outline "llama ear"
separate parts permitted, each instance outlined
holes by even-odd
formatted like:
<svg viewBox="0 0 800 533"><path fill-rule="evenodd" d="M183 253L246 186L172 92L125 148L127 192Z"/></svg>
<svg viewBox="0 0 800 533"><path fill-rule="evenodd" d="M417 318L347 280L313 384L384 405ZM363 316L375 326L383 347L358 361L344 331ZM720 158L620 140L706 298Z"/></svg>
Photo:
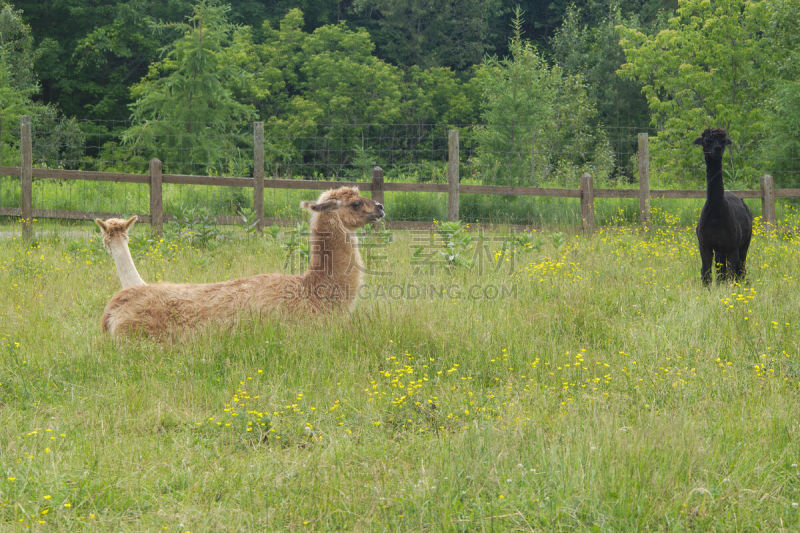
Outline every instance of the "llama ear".
<svg viewBox="0 0 800 533"><path fill-rule="evenodd" d="M703 145L703 136L696 138L693 142L694 145Z"/></svg>
<svg viewBox="0 0 800 533"><path fill-rule="evenodd" d="M301 208L317 212L326 211L337 209L341 206L341 202L335 199L331 199L323 202L313 202L305 201L301 202Z"/></svg>
<svg viewBox="0 0 800 533"><path fill-rule="evenodd" d="M138 220L138 216L134 215L126 221L124 226L126 231L130 230L130 229Z"/></svg>
<svg viewBox="0 0 800 533"><path fill-rule="evenodd" d="M102 231L106 232L108 228L107 227L104 221L98 218L96 218L95 221L98 226Z"/></svg>

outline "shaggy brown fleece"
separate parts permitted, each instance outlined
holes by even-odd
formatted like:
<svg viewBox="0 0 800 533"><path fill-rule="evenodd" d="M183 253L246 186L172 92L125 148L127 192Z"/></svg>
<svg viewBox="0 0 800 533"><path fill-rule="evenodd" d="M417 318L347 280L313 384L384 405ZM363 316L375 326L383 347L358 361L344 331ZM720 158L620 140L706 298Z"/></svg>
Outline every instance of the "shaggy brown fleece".
<svg viewBox="0 0 800 533"><path fill-rule="evenodd" d="M243 315L260 315L272 313L298 313L309 314L332 310L351 310L360 287L363 268L355 229L384 216L384 206L360 195L357 188L344 187L323 192L316 202L303 202L300 206L312 212L309 243L310 266L307 272L297 275L272 273L224 282L205 284L184 284L160 283L127 288L116 293L107 305L102 317L102 329L113 335L145 334L155 336L167 333L184 332L208 322L231 323Z"/></svg>

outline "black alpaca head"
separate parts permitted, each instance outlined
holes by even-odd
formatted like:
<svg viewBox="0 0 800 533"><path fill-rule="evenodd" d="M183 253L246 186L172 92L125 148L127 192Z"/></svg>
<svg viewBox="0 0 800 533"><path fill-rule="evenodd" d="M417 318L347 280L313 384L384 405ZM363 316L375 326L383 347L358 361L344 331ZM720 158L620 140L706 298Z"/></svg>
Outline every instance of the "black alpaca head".
<svg viewBox="0 0 800 533"><path fill-rule="evenodd" d="M702 146L706 160L713 160L711 159L721 160L726 146L732 144L732 141L728 138L726 130L719 128L716 129L710 128L704 131L701 136L694 140L693 144Z"/></svg>

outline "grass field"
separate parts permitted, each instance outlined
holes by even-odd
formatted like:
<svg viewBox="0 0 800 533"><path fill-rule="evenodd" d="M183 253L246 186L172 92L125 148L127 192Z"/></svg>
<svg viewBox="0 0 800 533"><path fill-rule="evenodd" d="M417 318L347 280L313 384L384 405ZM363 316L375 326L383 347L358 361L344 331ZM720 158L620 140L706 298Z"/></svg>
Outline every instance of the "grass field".
<svg viewBox="0 0 800 533"><path fill-rule="evenodd" d="M796 289L800 277L800 217L788 210L774 235L759 225L750 251L748 284L701 287L694 231L667 213L659 213L660 226L646 232L633 227L605 228L591 237L549 230L513 235L476 235L457 250L462 262L440 256L441 242L427 233L394 232L390 244L375 242L363 251L371 273L353 314L310 320L243 322L230 329L209 329L183 342L161 345L146 340L114 342L100 333L99 319L105 304L119 286L113 264L98 241L49 233L30 246L15 238L0 239L0 530L75 531L459 530L610 531L654 530L795 531L800 529L800 326ZM143 279L205 282L285 269L283 238L233 236L201 250L181 241L148 239L146 226L136 226L131 250ZM301 259L288 262L299 271Z"/></svg>

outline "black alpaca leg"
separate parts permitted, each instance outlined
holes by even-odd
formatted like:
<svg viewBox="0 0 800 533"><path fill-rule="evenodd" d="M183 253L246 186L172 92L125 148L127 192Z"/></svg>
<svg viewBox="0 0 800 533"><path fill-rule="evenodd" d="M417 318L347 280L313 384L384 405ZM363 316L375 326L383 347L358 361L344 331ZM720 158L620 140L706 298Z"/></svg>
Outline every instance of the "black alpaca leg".
<svg viewBox="0 0 800 533"><path fill-rule="evenodd" d="M713 252L711 248L705 248L701 246L700 248L701 262L701 279L704 286L708 286L711 281L711 275L713 256Z"/></svg>
<svg viewBox="0 0 800 533"><path fill-rule="evenodd" d="M741 280L743 281L746 275L746 260L749 247L750 243L749 237L746 242L742 246L739 251L739 256L741 267Z"/></svg>
<svg viewBox="0 0 800 533"><path fill-rule="evenodd" d="M716 282L721 283L728 279L728 266L727 255L722 252L717 250L715 253L716 275Z"/></svg>
<svg viewBox="0 0 800 533"><path fill-rule="evenodd" d="M740 250L736 250L730 254L729 253L728 259L731 276L733 280L740 283L744 281L744 274L745 272L744 263L741 258Z"/></svg>

